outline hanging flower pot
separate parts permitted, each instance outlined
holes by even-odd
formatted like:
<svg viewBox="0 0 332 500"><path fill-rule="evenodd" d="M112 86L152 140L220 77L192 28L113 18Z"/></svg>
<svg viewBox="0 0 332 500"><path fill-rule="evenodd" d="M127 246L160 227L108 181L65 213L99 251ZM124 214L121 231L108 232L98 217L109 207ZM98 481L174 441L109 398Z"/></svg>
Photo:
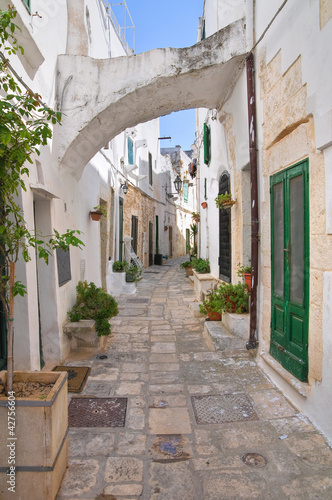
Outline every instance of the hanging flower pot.
<svg viewBox="0 0 332 500"><path fill-rule="evenodd" d="M227 193L223 194L221 194L216 197L215 200L217 208L222 209L227 209L229 208L236 203L236 201L232 199L232 195Z"/></svg>
<svg viewBox="0 0 332 500"><path fill-rule="evenodd" d="M207 207L207 202L202 202L201 205L203 209L206 209Z"/></svg>
<svg viewBox="0 0 332 500"><path fill-rule="evenodd" d="M101 211L90 211L90 215L92 220L95 221L100 221L101 218L103 214Z"/></svg>

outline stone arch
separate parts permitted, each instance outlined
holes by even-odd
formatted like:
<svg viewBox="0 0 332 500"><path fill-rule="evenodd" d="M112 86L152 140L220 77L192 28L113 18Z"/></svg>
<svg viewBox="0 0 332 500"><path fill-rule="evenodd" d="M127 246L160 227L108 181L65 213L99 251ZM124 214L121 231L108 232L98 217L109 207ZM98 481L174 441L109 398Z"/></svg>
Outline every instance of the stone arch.
<svg viewBox="0 0 332 500"><path fill-rule="evenodd" d="M107 142L127 128L179 110L202 107L215 108L223 104L232 90L245 61L246 53L246 43L245 24L243 19L235 22L192 47L179 49L158 49L132 56L98 60L82 55L60 55L58 61L58 72L57 89L58 103L63 113L62 125L59 129L59 161L61 166L69 170L75 178L79 178L86 164ZM85 85L88 77L90 86Z"/></svg>

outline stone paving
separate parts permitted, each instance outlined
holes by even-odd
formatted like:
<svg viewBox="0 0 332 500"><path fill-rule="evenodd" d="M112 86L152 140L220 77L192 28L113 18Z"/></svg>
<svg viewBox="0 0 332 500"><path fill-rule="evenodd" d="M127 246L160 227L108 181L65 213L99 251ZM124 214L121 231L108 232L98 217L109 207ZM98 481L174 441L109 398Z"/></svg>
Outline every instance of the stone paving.
<svg viewBox="0 0 332 500"><path fill-rule="evenodd" d="M119 300L119 315L112 320L112 336L108 339L107 360L98 360L95 355L79 360L70 360L65 364L91 366L91 374L82 394L69 396L128 397L127 413L124 427L69 428L69 467L64 478L57 500L73 499L146 500L308 499L332 499L332 453L322 436L303 414L299 413L259 369L251 355L243 351L230 355L220 351L211 352L202 336L204 320L191 315L188 304L196 299L192 286L179 267L179 260L175 259L160 267L152 266L144 273L135 295L122 296ZM258 454L249 457L249 466L243 460L248 453Z"/></svg>

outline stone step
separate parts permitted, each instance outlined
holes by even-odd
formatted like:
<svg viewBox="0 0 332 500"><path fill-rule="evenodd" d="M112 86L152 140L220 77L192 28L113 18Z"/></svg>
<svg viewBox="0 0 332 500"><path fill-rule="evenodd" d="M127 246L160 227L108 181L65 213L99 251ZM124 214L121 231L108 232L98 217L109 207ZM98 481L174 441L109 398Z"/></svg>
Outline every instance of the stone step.
<svg viewBox="0 0 332 500"><path fill-rule="evenodd" d="M198 318L202 318L206 317L206 315L201 313L199 307L200 302L191 302L193 303L189 303L189 308L193 316Z"/></svg>
<svg viewBox="0 0 332 500"><path fill-rule="evenodd" d="M246 349L245 342L243 339L233 333L229 332L225 326L222 321L205 321L203 334L206 341L210 350L215 351L231 351L248 352Z"/></svg>

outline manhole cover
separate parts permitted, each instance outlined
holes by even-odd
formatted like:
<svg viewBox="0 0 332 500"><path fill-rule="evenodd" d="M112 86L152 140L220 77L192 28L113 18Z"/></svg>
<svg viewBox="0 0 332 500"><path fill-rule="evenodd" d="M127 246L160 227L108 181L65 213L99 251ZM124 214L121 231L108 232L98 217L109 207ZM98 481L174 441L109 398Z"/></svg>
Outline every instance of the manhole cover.
<svg viewBox="0 0 332 500"><path fill-rule="evenodd" d="M149 303L149 299L147 298L139 298L135 299L127 299L127 303Z"/></svg>
<svg viewBox="0 0 332 500"><path fill-rule="evenodd" d="M246 453L242 458L243 462L247 465L251 467L256 467L260 468L265 466L267 462L267 461L264 456L261 455L257 453Z"/></svg>
<svg viewBox="0 0 332 500"><path fill-rule="evenodd" d="M73 398L69 404L68 413L69 427L124 427L126 414L127 402L127 398L115 398Z"/></svg>
<svg viewBox="0 0 332 500"><path fill-rule="evenodd" d="M192 404L197 424L216 424L230 422L253 420L258 420L258 417L253 408L249 400L245 394L228 394L226 395L214 395L192 396Z"/></svg>

